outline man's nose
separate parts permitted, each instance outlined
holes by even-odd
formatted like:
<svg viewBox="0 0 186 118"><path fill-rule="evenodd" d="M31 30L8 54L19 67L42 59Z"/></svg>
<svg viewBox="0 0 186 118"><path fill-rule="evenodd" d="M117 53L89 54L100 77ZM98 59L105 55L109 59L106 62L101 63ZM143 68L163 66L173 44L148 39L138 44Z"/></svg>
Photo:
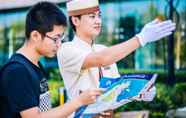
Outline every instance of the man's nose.
<svg viewBox="0 0 186 118"><path fill-rule="evenodd" d="M96 18L96 22L97 24L101 24L102 20L101 17L97 16Z"/></svg>

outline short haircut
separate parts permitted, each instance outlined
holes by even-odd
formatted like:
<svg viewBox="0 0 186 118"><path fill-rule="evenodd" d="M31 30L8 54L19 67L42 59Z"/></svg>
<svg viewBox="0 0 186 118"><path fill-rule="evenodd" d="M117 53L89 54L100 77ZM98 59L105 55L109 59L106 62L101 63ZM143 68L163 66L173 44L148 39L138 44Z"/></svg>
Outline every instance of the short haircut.
<svg viewBox="0 0 186 118"><path fill-rule="evenodd" d="M55 4L48 2L40 2L36 4L29 10L29 11L26 17L26 21L25 30L26 39L28 40L30 37L31 32L35 30L39 32L43 36L45 36L47 32L51 32L53 29L54 25L58 25L67 26L67 21L66 17L62 11L61 11L59 7L58 8Z"/></svg>
<svg viewBox="0 0 186 118"><path fill-rule="evenodd" d="M81 15L77 15L79 16L69 16L69 23L74 32L76 32L76 28L72 21L72 17L76 17L80 19L81 19Z"/></svg>

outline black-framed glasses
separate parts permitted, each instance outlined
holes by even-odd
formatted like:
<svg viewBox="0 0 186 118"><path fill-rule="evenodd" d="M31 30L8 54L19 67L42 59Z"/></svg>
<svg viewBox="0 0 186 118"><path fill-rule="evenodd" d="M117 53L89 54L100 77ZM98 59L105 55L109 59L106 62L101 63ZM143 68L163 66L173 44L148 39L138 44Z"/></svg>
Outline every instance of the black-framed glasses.
<svg viewBox="0 0 186 118"><path fill-rule="evenodd" d="M65 33L63 33L57 37L52 37L46 34L45 37L46 37L52 40L56 43L58 41L63 41L64 40L66 36Z"/></svg>

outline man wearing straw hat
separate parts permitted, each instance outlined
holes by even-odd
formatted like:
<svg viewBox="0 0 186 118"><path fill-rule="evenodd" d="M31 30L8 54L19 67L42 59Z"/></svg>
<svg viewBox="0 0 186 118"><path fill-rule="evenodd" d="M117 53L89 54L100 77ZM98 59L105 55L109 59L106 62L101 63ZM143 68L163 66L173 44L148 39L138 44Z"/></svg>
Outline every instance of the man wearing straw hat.
<svg viewBox="0 0 186 118"><path fill-rule="evenodd" d="M113 46L108 48L102 45L95 44L94 42L99 33L100 35L102 22L101 17L101 13L99 8L99 4L98 0L68 0L67 3L67 10L69 17L70 23L75 33L75 35L72 41L63 44L60 48L57 53L60 70L61 75L62 75L69 99L71 99L79 95L83 91L90 88L99 88L99 80L102 76L111 77L120 77L115 63L128 55L134 51L141 46L145 46L148 43L156 41L171 34L175 27L175 23L169 20L161 22L157 19L145 25L141 32L133 37L127 41ZM147 94L142 96L142 98L139 98L140 100L149 101L153 99L155 94L154 86ZM113 117L112 114L107 114L107 111L106 114L102 114L102 116L107 117Z"/></svg>

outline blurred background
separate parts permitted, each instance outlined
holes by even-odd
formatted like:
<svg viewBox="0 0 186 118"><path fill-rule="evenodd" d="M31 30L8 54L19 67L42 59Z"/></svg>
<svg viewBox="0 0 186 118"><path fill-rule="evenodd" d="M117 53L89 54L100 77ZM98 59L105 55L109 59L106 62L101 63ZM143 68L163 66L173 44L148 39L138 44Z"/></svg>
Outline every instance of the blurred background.
<svg viewBox="0 0 186 118"><path fill-rule="evenodd" d="M139 118L147 118L140 115L138 111L144 111L148 114L147 117L152 118L164 118L169 116L174 117L183 117L178 115L184 113L179 111L186 111L186 40L186 0L100 0L103 24L103 29L101 34L96 41L109 46L125 41L132 37L141 30L144 25L153 19L158 18L162 20L171 19L176 23L176 30L173 35L167 38L140 48L124 59L117 63L121 74L130 73L158 73L158 78L156 83L157 91L156 98L151 102L133 102L123 106L114 111L117 113L116 117L122 117L121 112L130 111L132 114L138 114ZM41 0L5 0L0 0L0 68L7 60L23 43L23 39L25 38L24 29L26 13L31 6ZM49 80L50 90L52 94L52 101L54 107L64 103L65 98L62 79L60 76L56 57L52 58L42 58L41 61L47 73ZM65 0L47 0L55 3L59 5L62 11L66 14ZM72 28L68 28L68 36L65 41L70 41L73 36ZM145 112L141 112L142 115ZM132 115L128 117L132 118ZM137 116L133 118L137 118Z"/></svg>

